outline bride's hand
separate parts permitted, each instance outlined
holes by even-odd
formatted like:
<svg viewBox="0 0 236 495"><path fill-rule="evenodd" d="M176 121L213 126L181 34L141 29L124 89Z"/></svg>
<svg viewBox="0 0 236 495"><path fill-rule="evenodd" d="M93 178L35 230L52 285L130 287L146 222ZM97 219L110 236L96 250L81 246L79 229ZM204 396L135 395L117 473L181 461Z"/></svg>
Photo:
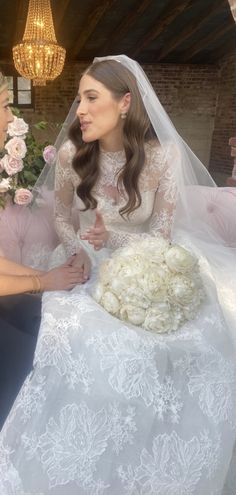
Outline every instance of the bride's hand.
<svg viewBox="0 0 236 495"><path fill-rule="evenodd" d="M86 240L91 244L92 244L95 250L99 250L103 248L108 240L109 236L109 232L106 229L103 219L102 215L97 209L96 211L96 217L95 221L94 226L89 229L88 230L85 234L81 235L81 239Z"/></svg>
<svg viewBox="0 0 236 495"><path fill-rule="evenodd" d="M86 282L90 277L91 271L91 261L88 255L85 250L82 248L80 249L79 249L78 253L72 257L72 261L70 261L71 266L75 267L79 269L82 269L83 273L83 279L82 283Z"/></svg>

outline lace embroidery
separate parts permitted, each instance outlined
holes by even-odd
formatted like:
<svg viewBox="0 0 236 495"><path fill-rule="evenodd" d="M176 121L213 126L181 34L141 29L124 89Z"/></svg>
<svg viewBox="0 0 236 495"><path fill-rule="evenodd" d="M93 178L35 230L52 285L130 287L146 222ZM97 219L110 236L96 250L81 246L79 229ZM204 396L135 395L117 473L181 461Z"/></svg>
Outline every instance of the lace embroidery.
<svg viewBox="0 0 236 495"><path fill-rule="evenodd" d="M108 381L113 390L123 395L127 400L137 397L141 398L147 407L152 406L157 414L160 420L169 418L173 423L177 423L179 419L179 413L183 405L180 399L180 393L175 390L172 379L166 375L162 384L159 378L158 370L156 364L156 360L155 349L153 345L153 341L140 337L134 332L128 328L122 327L118 332L114 332L109 336L104 337L100 334L97 341L98 347L94 338L88 340L87 345L92 345L94 350L101 355L100 366L102 371L109 371Z"/></svg>
<svg viewBox="0 0 236 495"><path fill-rule="evenodd" d="M129 465L125 467L121 466L118 470L118 475L123 485L125 495L135 495L141 493L151 495L163 495L164 493L170 495L194 495L195 488L202 476L203 472L207 467L206 460L210 454L217 454L218 459L219 453L206 433L204 433L198 438L193 436L189 441L185 441L178 436L176 432L170 434L172 435L162 434L154 438L152 453L150 453L145 449L143 449L140 458L140 464L136 467Z"/></svg>
<svg viewBox="0 0 236 495"><path fill-rule="evenodd" d="M235 368L232 363L226 361L216 350L212 349L207 354L203 353L195 361L187 371L189 379L189 391L192 396L197 394L199 397L199 403L201 410L217 424L223 421L227 421L227 418L233 417L232 412L235 411L235 405L232 394L232 388L236 390L236 385ZM236 418L231 427L236 428Z"/></svg>
<svg viewBox="0 0 236 495"><path fill-rule="evenodd" d="M81 325L77 315L72 315L67 318L55 319L51 314L44 312L43 323L45 329L43 335L40 335L35 356L35 361L40 368L47 366L52 366L56 368L60 376L64 376L70 388L74 388L76 383L82 383L85 391L88 393L93 382L93 378L92 378L84 356L79 354L76 359L73 356L68 331L73 334L73 329L76 334Z"/></svg>
<svg viewBox="0 0 236 495"><path fill-rule="evenodd" d="M38 438L34 437L33 442L27 437L23 438L28 458L31 458L36 452L49 479L49 484L51 488L59 485L64 485L74 480L78 485L86 489L96 488L96 482L93 478L96 468L97 461L107 447L107 443L109 436L107 416L105 409L102 409L96 413L90 411L85 403L81 403L80 406L73 404L65 406L60 412L58 420L51 418L47 424L45 433Z"/></svg>

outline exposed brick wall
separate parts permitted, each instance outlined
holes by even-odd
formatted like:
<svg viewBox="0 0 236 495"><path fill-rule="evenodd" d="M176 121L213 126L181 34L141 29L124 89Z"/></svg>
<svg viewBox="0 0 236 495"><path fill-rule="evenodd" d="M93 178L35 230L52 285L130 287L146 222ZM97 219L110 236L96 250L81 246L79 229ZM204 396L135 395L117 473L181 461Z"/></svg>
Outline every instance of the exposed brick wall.
<svg viewBox="0 0 236 495"><path fill-rule="evenodd" d="M228 143L230 137L236 136L236 52L235 52L229 56L224 58L220 66L220 81L214 130L212 142L210 164L210 172L216 172L223 173L227 175L231 175L233 164L233 160L230 154L230 149Z"/></svg>

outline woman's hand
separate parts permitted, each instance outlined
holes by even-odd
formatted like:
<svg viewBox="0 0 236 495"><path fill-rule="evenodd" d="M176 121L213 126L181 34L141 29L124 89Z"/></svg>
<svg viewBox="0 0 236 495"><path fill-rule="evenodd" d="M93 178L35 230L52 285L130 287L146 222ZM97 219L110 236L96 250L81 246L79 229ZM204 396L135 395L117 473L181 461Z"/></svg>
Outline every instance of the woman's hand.
<svg viewBox="0 0 236 495"><path fill-rule="evenodd" d="M85 234L81 235L81 239L83 240L87 240L90 244L92 244L95 250L99 250L106 246L106 241L107 243L109 237L109 233L106 229L101 213L97 210L96 211L96 217L95 221L94 226L89 229Z"/></svg>
<svg viewBox="0 0 236 495"><path fill-rule="evenodd" d="M81 282L79 283L84 283L89 279L91 272L91 261L88 255L85 250L81 248L76 255L75 255L71 257L70 262L71 266L80 270L81 276Z"/></svg>
<svg viewBox="0 0 236 495"><path fill-rule="evenodd" d="M73 288L78 284L80 284L84 282L83 275L83 271L78 268L69 264L65 264L55 268L43 274L38 277L40 281L42 291L63 290L69 290Z"/></svg>

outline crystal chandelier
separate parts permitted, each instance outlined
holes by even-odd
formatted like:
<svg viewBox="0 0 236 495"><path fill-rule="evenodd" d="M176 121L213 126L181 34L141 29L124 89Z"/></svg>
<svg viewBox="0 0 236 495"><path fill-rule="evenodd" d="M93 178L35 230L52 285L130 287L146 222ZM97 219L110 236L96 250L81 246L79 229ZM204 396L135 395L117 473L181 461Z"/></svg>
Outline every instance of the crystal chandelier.
<svg viewBox="0 0 236 495"><path fill-rule="evenodd" d="M25 30L23 39L20 43L13 47L13 57L16 70L24 77L28 79L32 79L35 86L42 86L46 84L46 81L54 80L62 71L64 65L66 50L58 45L53 24L52 13L50 4L50 0L29 0L29 6Z"/></svg>

